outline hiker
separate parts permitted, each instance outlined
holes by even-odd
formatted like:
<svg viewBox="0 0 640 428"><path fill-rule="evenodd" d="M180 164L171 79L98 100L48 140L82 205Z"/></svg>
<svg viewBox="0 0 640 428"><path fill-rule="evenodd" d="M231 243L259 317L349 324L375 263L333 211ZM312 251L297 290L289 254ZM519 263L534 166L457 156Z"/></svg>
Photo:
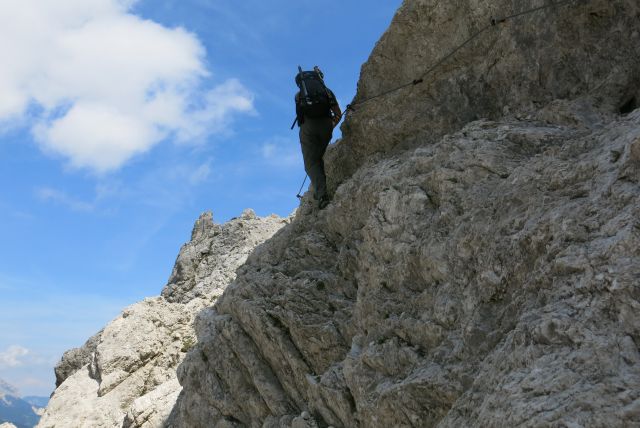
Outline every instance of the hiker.
<svg viewBox="0 0 640 428"><path fill-rule="evenodd" d="M325 86L322 72L316 65L312 71L302 71L301 67L295 79L299 92L295 95L296 119L300 129L299 134L305 169L311 180L314 198L318 201L318 205L321 210L328 205L329 200L327 193L323 156L332 137L333 128L341 121L342 113L335 96L332 91Z"/></svg>

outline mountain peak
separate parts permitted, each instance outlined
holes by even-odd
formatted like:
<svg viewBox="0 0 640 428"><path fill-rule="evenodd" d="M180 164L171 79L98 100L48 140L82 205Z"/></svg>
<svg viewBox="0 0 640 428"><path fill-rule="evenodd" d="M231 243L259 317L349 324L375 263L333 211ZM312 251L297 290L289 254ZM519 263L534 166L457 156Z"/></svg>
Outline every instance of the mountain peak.
<svg viewBox="0 0 640 428"><path fill-rule="evenodd" d="M15 387L7 382L1 379L0 380L0 396L3 395L19 396L19 390Z"/></svg>
<svg viewBox="0 0 640 428"><path fill-rule="evenodd" d="M30 403L19 397L19 393L18 389L4 380L0 379L0 428L31 428L36 425L39 419L39 413L42 409L35 407Z"/></svg>
<svg viewBox="0 0 640 428"><path fill-rule="evenodd" d="M67 351L56 368L57 386L39 426L44 428L73 426L110 427L116 426L147 427L161 426L174 405L181 388L176 378L176 367L195 343L194 317L213 302L234 279L236 270L257 246L287 224L290 220L272 216L261 218L246 209L240 216L220 225L214 223L212 212L204 212L195 222L190 241L183 245L179 253L171 276L161 296L148 298L124 309L121 314L79 348Z"/></svg>

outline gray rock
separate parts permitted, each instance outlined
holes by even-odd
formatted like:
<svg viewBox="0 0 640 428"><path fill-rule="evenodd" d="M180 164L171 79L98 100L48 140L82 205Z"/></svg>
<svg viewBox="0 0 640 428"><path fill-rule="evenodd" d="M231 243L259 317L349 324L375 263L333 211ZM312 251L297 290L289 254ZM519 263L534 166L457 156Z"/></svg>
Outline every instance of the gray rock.
<svg viewBox="0 0 640 428"><path fill-rule="evenodd" d="M244 232L264 229L249 212L225 226L214 225L209 214L200 217L160 297L132 306L103 331L91 362L62 383L54 396L41 426L71 426L81 420L86 426L249 427L335 427L636 426L640 418L640 294L640 110L635 108L640 94L640 10L636 0L592 0L548 8L488 29L419 84L357 106L343 126L343 139L326 154L332 203L322 211L310 209L308 194L294 220L261 246ZM424 71L495 17L536 6L503 0L452 2L406 0L362 69L356 102L422 76Z"/></svg>
<svg viewBox="0 0 640 428"><path fill-rule="evenodd" d="M196 314L214 302L224 289L224 282L233 280L236 270L254 247L272 235L288 221L274 216L259 218L250 211L245 211L242 216L223 225L213 225L211 213L204 214L196 223L191 241L182 248L172 276L170 297L180 296L180 301L171 301L162 297L149 298L130 306L81 348L67 352L56 369L60 384L54 393L38 426L43 427L123 427L150 428L162 426L173 408L181 388L176 378L176 368L196 340L193 325ZM196 281L205 274L209 276L201 283Z"/></svg>
<svg viewBox="0 0 640 428"><path fill-rule="evenodd" d="M83 346L79 348L74 348L65 352L61 359L55 367L54 370L56 378L56 387L60 386L67 378L91 362L102 333L102 330L87 340Z"/></svg>
<svg viewBox="0 0 640 428"><path fill-rule="evenodd" d="M343 138L326 156L333 202L323 211L301 209L294 221L250 256L222 297L196 318L197 343L177 370L183 389L169 421L172 427L245 426L255 427L326 426L346 427L635 426L640 418L640 337L638 281L640 268L640 109L620 108L640 90L640 9L635 1L592 1L545 9L491 29L436 70L424 83L358 106L343 126ZM356 102L415 78L494 16L534 7L505 1L438 2L430 0L406 0L363 69Z"/></svg>
<svg viewBox="0 0 640 428"><path fill-rule="evenodd" d="M436 142L444 135L458 130L467 123L481 118L498 119L506 113L524 118L556 100L581 99L597 102L603 111L617 113L619 108L634 98L639 102L640 47L639 12L636 0L578 0L565 6L553 7L520 17L490 28L452 56L425 78L424 82L359 105L342 126L343 139L327 154L329 185L333 190L365 162L375 161L390 152ZM505 16L535 7L543 3L502 0L483 1L475 0L442 2L435 0L405 0L385 33L376 45L369 59L363 66L355 99L356 103L419 78L433 65L482 28L490 24L491 18Z"/></svg>
<svg viewBox="0 0 640 428"><path fill-rule="evenodd" d="M640 326L634 314L640 305L635 287L640 270L639 185L640 109L596 129L530 120L476 121L436 143L387 158L360 170L337 190L332 204L322 212L299 217L250 257L214 308L201 312L196 323L197 344L177 370L183 387L172 426L301 426L306 410L319 426L630 426L637 420L640 385L640 355L635 345L640 339ZM621 155L612 163L611 150Z"/></svg>
<svg viewBox="0 0 640 428"><path fill-rule="evenodd" d="M238 219L233 220L222 226L214 224L211 212L202 214L195 224L192 234L192 240L183 246L176 261L174 268L167 284L162 291L162 295L167 301L185 303L196 297L202 297L214 290L223 290L235 276L235 269L241 265L251 251L273 233L273 225L282 225L283 220L275 216L259 221L254 212L249 209L244 211Z"/></svg>

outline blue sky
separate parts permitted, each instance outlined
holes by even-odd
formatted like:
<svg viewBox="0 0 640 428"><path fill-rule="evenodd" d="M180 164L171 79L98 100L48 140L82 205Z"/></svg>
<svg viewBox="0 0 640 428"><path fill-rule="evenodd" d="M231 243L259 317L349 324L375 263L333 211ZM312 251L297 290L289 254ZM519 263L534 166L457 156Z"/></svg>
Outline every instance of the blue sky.
<svg viewBox="0 0 640 428"><path fill-rule="evenodd" d="M79 346L129 304L159 293L167 279L180 246L188 239L193 222L204 210L213 210L215 221L224 222L251 206L259 215L292 213L298 202L295 196L304 176L296 132L288 130L293 118L294 75L299 63L306 69L318 64L343 107L354 95L360 67L389 23L401 0L346 1L174 0L10 0L0 5L0 93L0 295L0 377L17 386L24 395L48 395L54 387L53 366L65 349Z"/></svg>

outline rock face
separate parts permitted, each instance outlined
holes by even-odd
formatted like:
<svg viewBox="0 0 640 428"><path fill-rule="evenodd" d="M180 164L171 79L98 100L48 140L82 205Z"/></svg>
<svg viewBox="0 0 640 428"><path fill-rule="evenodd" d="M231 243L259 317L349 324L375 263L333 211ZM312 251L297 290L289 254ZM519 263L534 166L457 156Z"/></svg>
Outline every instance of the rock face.
<svg viewBox="0 0 640 428"><path fill-rule="evenodd" d="M205 213L197 220L190 242L184 245L179 254L173 274L160 297L150 298L126 308L121 314L81 348L67 352L55 370L59 384L38 427L161 427L173 407L181 388L176 378L176 368L195 341L193 322L196 314L217 299L246 257L258 244L270 237L288 221L275 216L259 218L250 209L224 225L214 225L211 213Z"/></svg>
<svg viewBox="0 0 640 428"><path fill-rule="evenodd" d="M235 278L235 271L246 259L249 254L259 244L272 235L275 230L273 224L278 227L282 224L281 219L273 218L265 226L264 221L233 221L221 226L213 223L211 213L205 213L197 221L193 229L191 241L183 246L177 259L172 273L167 284L162 292L162 296L169 302L185 303L197 298L201 298L209 294L214 290L222 290ZM243 213L243 218L247 220L256 220L254 214L250 210Z"/></svg>
<svg viewBox="0 0 640 428"><path fill-rule="evenodd" d="M425 76L430 67L496 18L522 12L550 2L498 0L460 0L444 2L433 0L404 0L390 27L380 40L363 68L355 103L424 76L424 82L359 105L343 127L343 140L329 156L329 177L334 188L365 162L374 162L389 153L438 141L444 134L456 131L466 124L480 118L499 119L509 112L534 112L558 99L574 99L588 95L604 110L614 112L627 104L636 105L640 102L640 94L638 89L640 37L638 20L640 8L636 0L577 0L563 6L552 7L519 17L488 29Z"/></svg>
<svg viewBox="0 0 640 428"><path fill-rule="evenodd" d="M174 427L406 427L567 426L620 427L640 423L640 293L640 109L640 7L636 0L593 1L548 8L492 28L437 69L424 83L359 106L343 127L344 138L326 157L334 192L332 204L323 211L301 209L293 222L252 254L221 298L196 318L197 342L177 370L183 389L168 424ZM432 64L499 13L519 12L539 3L495 1L406 0L362 71L357 101L418 77Z"/></svg>
<svg viewBox="0 0 640 428"><path fill-rule="evenodd" d="M59 385L42 420L41 427L291 427L459 427L514 426L624 427L640 424L640 292L640 6L636 0L588 0L563 3L490 26L491 20L537 7L541 2L406 0L362 70L355 106L343 126L343 138L325 156L334 201L324 211L313 210L306 198L295 219L264 244L255 247L287 222L278 218L259 219L249 212L223 226L214 225L209 214L198 219L190 242L183 247L163 294L132 306L79 349L66 354L56 371ZM479 35L425 76L432 65L481 29ZM366 102L371 97L421 77L423 82Z"/></svg>
<svg viewBox="0 0 640 428"><path fill-rule="evenodd" d="M95 352L103 331L102 330L87 340L83 346L79 348L74 348L65 352L59 362L54 369L56 380L56 387L58 387L71 375L79 370L84 366L92 361L93 356Z"/></svg>

